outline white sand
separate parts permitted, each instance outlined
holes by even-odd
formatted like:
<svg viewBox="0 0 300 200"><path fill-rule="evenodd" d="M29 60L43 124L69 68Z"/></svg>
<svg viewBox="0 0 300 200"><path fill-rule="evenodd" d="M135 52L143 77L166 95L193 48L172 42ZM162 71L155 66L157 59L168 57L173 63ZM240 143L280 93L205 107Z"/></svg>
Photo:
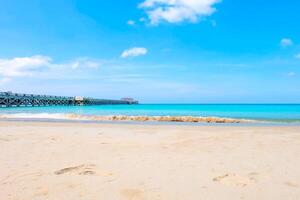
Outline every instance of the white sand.
<svg viewBox="0 0 300 200"><path fill-rule="evenodd" d="M232 200L239 199L258 200L262 199L279 200L300 200L300 127L215 127L177 126L129 125L62 123L13 122L0 122L0 200L99 200L212 200L225 199Z"/></svg>

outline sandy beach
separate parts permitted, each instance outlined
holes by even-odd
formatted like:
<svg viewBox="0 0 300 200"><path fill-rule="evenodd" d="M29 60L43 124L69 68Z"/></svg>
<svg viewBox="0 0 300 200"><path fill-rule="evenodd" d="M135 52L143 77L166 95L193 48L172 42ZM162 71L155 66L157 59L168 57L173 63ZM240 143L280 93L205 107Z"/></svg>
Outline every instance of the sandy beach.
<svg viewBox="0 0 300 200"><path fill-rule="evenodd" d="M300 127L287 127L203 126L155 125L108 124L96 124L45 122L7 122L1 121L0 129L0 200L55 200L59 199L70 200L195 200L203 199L208 200L224 199L233 200L237 199L258 200L262 199L283 200L296 200L300 198Z"/></svg>

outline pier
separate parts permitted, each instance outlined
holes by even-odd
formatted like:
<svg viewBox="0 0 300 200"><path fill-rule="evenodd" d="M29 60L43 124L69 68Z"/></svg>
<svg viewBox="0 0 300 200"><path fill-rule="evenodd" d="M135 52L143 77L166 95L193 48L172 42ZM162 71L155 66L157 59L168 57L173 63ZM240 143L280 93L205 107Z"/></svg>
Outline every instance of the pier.
<svg viewBox="0 0 300 200"><path fill-rule="evenodd" d="M23 107L30 106L56 106L61 105L70 106L97 105L104 105L127 104L138 104L138 101L135 100L130 98L124 98L120 100L98 99L94 98L75 96L77 97L58 96L44 95L26 94L7 92L0 92L0 107L16 107L25 106Z"/></svg>

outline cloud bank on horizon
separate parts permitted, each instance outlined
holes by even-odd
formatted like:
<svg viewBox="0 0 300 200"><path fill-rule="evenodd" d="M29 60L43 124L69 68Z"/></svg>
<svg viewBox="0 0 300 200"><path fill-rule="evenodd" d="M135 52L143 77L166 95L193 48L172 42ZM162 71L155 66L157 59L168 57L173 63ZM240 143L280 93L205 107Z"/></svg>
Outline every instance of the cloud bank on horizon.
<svg viewBox="0 0 300 200"><path fill-rule="evenodd" d="M97 69L102 63L95 61L88 58L77 58L70 62L66 63L54 63L52 58L48 56L35 55L28 57L17 57L9 59L9 58L4 59L0 57L0 83L5 83L10 81L15 78L24 77L32 77L39 72L44 71L49 72L58 69L64 69L68 68L74 70L81 68L88 69Z"/></svg>

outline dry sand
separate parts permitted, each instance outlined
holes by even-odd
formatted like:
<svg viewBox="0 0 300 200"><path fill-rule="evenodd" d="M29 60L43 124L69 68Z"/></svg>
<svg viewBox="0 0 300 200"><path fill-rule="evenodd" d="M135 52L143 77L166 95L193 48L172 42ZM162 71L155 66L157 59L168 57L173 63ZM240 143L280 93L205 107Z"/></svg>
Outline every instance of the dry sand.
<svg viewBox="0 0 300 200"><path fill-rule="evenodd" d="M225 199L232 200L239 199L258 200L262 199L279 200L300 200L300 127L216 127L164 125L157 126L149 125L101 124L59 123L27 122L0 122L0 200L7 200L106 200L212 200Z"/></svg>

